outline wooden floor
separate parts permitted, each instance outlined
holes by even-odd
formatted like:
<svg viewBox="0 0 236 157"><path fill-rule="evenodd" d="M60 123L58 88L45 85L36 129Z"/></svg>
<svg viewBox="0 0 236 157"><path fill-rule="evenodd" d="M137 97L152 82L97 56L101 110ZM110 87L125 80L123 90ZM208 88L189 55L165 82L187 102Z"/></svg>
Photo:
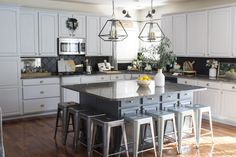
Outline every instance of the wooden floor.
<svg viewBox="0 0 236 157"><path fill-rule="evenodd" d="M59 133L56 142L53 138L54 129L55 123L55 117L48 117L46 118L41 118L26 120L21 120L9 122L5 122L3 126L4 132L4 142L6 154L6 157L86 157L86 148L82 147L79 149L77 153L74 153L72 149L72 135L69 137L67 145L63 146L60 138L61 134ZM166 147L164 151L164 156L169 157L169 156L192 157L229 157L236 156L236 127L229 126L215 123L214 126L214 131L215 141L214 145L211 144L211 140L208 136L202 137L200 148L198 150L194 147L192 138L185 141L184 144L183 155L176 155L175 146L174 144L171 144ZM152 157L154 156L152 152L143 153L143 157ZM97 157L96 153L93 157ZM206 124L204 122L204 127Z"/></svg>

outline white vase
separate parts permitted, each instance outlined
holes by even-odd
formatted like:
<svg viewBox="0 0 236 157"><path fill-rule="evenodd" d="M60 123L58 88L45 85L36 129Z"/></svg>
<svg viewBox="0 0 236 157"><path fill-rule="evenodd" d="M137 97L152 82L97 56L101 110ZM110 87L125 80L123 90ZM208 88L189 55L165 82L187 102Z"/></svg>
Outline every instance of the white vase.
<svg viewBox="0 0 236 157"><path fill-rule="evenodd" d="M216 77L217 70L215 69L217 68L211 67L209 70L209 77L214 78Z"/></svg>
<svg viewBox="0 0 236 157"><path fill-rule="evenodd" d="M163 73L162 74L162 69L158 69L158 71L154 78L155 82L155 86L162 87L166 86L165 85L165 77Z"/></svg>

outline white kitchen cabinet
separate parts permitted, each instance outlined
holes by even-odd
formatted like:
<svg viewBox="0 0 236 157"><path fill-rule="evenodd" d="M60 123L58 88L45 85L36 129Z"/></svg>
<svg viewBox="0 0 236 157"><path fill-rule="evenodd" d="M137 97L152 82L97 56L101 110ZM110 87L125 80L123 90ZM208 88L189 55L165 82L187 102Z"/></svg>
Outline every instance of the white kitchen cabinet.
<svg viewBox="0 0 236 157"><path fill-rule="evenodd" d="M108 41L103 41L101 38L100 42L101 46L100 49L101 47L101 55L104 56L112 56L112 42ZM100 17L100 29L102 29L108 19L111 19L107 17ZM104 30L107 32L109 32L109 30ZM110 27L107 27L104 29L108 28Z"/></svg>
<svg viewBox="0 0 236 157"><path fill-rule="evenodd" d="M20 20L19 25L20 39L20 55L23 56L37 56L38 54L38 12L34 10L26 9L21 9L20 12Z"/></svg>
<svg viewBox="0 0 236 157"><path fill-rule="evenodd" d="M96 16L87 16L87 41L86 46L87 50L86 55L89 56L99 56L100 54L100 38L98 37L100 30L100 17Z"/></svg>
<svg viewBox="0 0 236 157"><path fill-rule="evenodd" d="M0 29L0 44L1 42L0 51L0 56L17 56L18 54L18 10L14 8L8 8L0 7L0 22L1 20Z"/></svg>
<svg viewBox="0 0 236 157"><path fill-rule="evenodd" d="M208 55L212 57L231 57L232 55L232 33L233 35L232 28L232 8L219 8L221 9L217 9L211 10L209 12L209 28L208 26L209 36L208 40L209 46L208 44L209 50L208 49L209 54Z"/></svg>
<svg viewBox="0 0 236 157"><path fill-rule="evenodd" d="M20 97L20 91L18 87L14 87L10 88L0 88L0 106L2 110L3 114L4 117L11 116L20 115L22 110L21 103L20 105L20 100L19 95Z"/></svg>
<svg viewBox="0 0 236 157"><path fill-rule="evenodd" d="M86 19L84 15L80 15L79 13L74 13L67 12L63 13L59 13L59 36L62 37L72 37L85 38L86 36ZM72 33L66 26L66 22L68 19L69 18L73 18L77 19L78 23L78 27L72 35Z"/></svg>
<svg viewBox="0 0 236 157"><path fill-rule="evenodd" d="M63 101L66 102L72 102L70 101L79 102L77 103L81 102L79 100L79 93L78 92L67 89L63 89L63 96L64 94Z"/></svg>
<svg viewBox="0 0 236 157"><path fill-rule="evenodd" d="M161 19L161 27L164 34L171 42L171 45L170 50L173 50L173 44L172 46L173 42L173 16L163 16Z"/></svg>
<svg viewBox="0 0 236 157"><path fill-rule="evenodd" d="M58 28L58 17L56 12L44 12L40 11L39 14L39 46L39 55L42 56L57 56L57 46Z"/></svg>
<svg viewBox="0 0 236 157"><path fill-rule="evenodd" d="M236 122L235 105L236 99L236 93L235 91L231 91L223 90L222 92L222 96L221 105L222 103L221 110L221 114L223 118L229 121L233 121L235 124Z"/></svg>
<svg viewBox="0 0 236 157"><path fill-rule="evenodd" d="M0 80L0 86L18 86L19 84L19 80L20 70L19 72L20 67L19 62L19 58L15 57L1 57L0 60L0 75L1 73Z"/></svg>
<svg viewBox="0 0 236 157"><path fill-rule="evenodd" d="M203 57L207 52L207 12L203 11L204 12L195 12L187 14L187 52L188 56L201 57Z"/></svg>
<svg viewBox="0 0 236 157"><path fill-rule="evenodd" d="M173 52L178 56L186 56L186 54L187 32L186 14L178 14L173 16Z"/></svg>

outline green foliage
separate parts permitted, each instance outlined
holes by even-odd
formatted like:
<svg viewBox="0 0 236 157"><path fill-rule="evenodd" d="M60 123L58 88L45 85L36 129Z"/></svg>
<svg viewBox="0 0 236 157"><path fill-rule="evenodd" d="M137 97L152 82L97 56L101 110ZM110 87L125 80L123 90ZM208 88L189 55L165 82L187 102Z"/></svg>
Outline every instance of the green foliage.
<svg viewBox="0 0 236 157"><path fill-rule="evenodd" d="M158 69L161 69L167 66L172 64L176 61L176 57L173 53L173 52L169 50L170 46L170 40L168 38L164 37L163 37L160 42L159 45L153 45L148 48L142 48L141 50L143 54L143 62L148 63L152 65Z"/></svg>

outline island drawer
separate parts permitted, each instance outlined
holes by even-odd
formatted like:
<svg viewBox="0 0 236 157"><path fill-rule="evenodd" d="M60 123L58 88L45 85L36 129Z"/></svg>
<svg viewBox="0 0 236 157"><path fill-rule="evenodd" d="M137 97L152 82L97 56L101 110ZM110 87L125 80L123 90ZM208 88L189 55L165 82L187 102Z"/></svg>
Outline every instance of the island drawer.
<svg viewBox="0 0 236 157"><path fill-rule="evenodd" d="M222 83L222 89L232 91L236 91L236 84L230 83Z"/></svg>
<svg viewBox="0 0 236 157"><path fill-rule="evenodd" d="M144 97L142 103L142 104L146 105L151 104L156 104L160 102L160 99L159 101L160 97L158 96L146 96L148 97Z"/></svg>
<svg viewBox="0 0 236 157"><path fill-rule="evenodd" d="M129 99L121 101L121 103L120 107L122 108L126 108L136 106L140 106L140 99Z"/></svg>
<svg viewBox="0 0 236 157"><path fill-rule="evenodd" d="M126 115L138 113L140 111L140 107L136 106L138 107L132 107L128 108L120 109L120 116L123 117Z"/></svg>
<svg viewBox="0 0 236 157"><path fill-rule="evenodd" d="M40 78L36 79L23 79L23 81L22 81L24 86L33 85L39 85L54 84L59 84L60 80L59 82L59 78Z"/></svg>
<svg viewBox="0 0 236 157"><path fill-rule="evenodd" d="M179 95L179 97L181 100L184 99L189 99L193 98L193 92L181 92Z"/></svg>
<svg viewBox="0 0 236 157"><path fill-rule="evenodd" d="M96 81L103 82L110 81L110 75L98 75L100 76L96 76Z"/></svg>
<svg viewBox="0 0 236 157"><path fill-rule="evenodd" d="M162 102L166 102L175 101L176 100L177 101L178 100L178 96L177 93L171 93L173 94L169 93L171 94L166 94L162 95Z"/></svg>
<svg viewBox="0 0 236 157"><path fill-rule="evenodd" d="M111 80L124 80L124 75L122 74L119 74L115 75L111 75Z"/></svg>
<svg viewBox="0 0 236 157"><path fill-rule="evenodd" d="M209 81L198 81L198 86L210 88L216 89L220 89L221 87L221 83L217 82Z"/></svg>
<svg viewBox="0 0 236 157"><path fill-rule="evenodd" d="M77 76L72 76L70 77L62 77L61 81L62 85L67 85L80 84L81 82L81 77Z"/></svg>
<svg viewBox="0 0 236 157"><path fill-rule="evenodd" d="M174 102L163 103L162 102L161 107L162 110L166 110L169 108L167 107L172 107L177 106L178 102L177 104L177 101L172 101Z"/></svg>

